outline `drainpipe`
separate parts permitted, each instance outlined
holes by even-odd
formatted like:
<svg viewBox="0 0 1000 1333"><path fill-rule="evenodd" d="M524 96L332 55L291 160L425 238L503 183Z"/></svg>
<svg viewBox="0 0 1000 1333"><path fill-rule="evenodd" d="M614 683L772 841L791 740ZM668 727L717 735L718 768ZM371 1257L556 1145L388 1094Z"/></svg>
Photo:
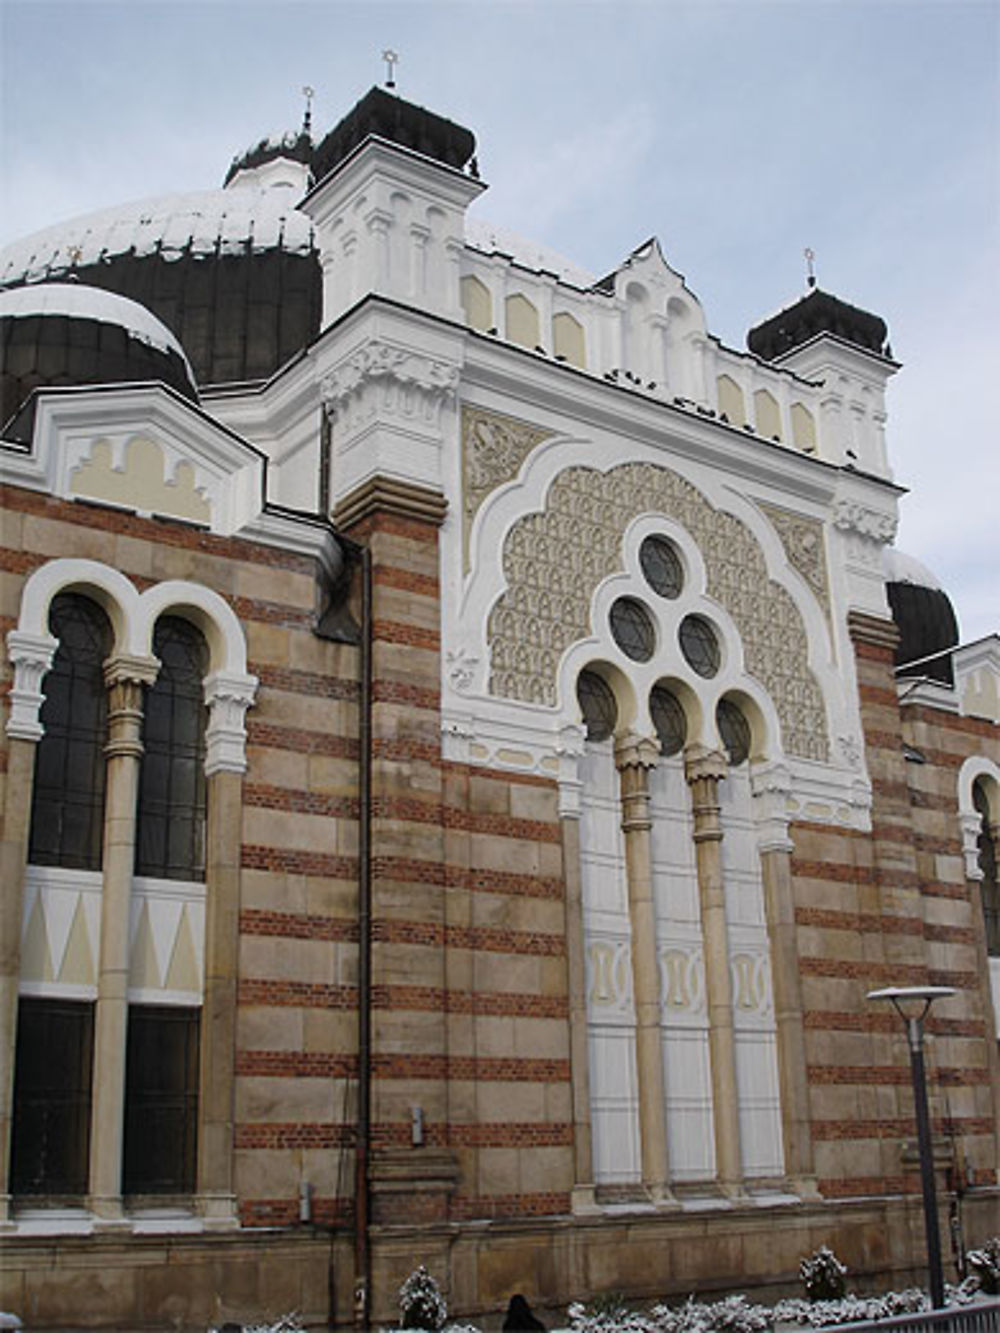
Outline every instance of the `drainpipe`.
<svg viewBox="0 0 1000 1333"><path fill-rule="evenodd" d="M372 704L372 570L370 549L339 534L335 537L345 554L361 568L361 631L348 610L346 590L350 580L345 569L331 591L330 599L316 626L316 634L332 641L359 645L360 649L359 747L358 950L358 1078L354 1197L354 1326L361 1333L368 1333L370 1326L371 1287L369 1167L371 1134L371 836ZM331 1270L330 1318L332 1327L335 1304Z"/></svg>
<svg viewBox="0 0 1000 1333"><path fill-rule="evenodd" d="M358 928L358 1091L355 1178L355 1280L354 1299L355 1327L362 1333L370 1328L370 1286L371 1270L369 1224L369 1165L371 1130L370 1094L371 1089L371 829L372 711L372 577L370 549L362 546L359 550L361 567L361 688L359 726L359 879Z"/></svg>

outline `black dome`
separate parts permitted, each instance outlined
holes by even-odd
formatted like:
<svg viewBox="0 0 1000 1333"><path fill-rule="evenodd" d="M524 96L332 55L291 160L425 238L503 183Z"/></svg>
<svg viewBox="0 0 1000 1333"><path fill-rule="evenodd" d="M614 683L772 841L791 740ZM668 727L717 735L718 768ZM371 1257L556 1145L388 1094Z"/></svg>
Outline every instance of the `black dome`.
<svg viewBox="0 0 1000 1333"><path fill-rule="evenodd" d="M818 288L813 288L804 298L751 329L747 335L747 345L752 353L771 362L822 333L830 333L847 342L879 355L889 356L886 324L880 317L854 306Z"/></svg>
<svg viewBox="0 0 1000 1333"><path fill-rule="evenodd" d="M900 634L900 641L894 657L898 668L914 662L914 674L928 677L950 686L954 684L951 651L959 642L958 624L951 601L928 570L917 561L895 550L890 550L887 554L889 576L886 583L886 592L893 619Z"/></svg>
<svg viewBox="0 0 1000 1333"><path fill-rule="evenodd" d="M191 369L177 340L154 315L132 300L78 283L66 284L44 283L0 293L0 422L10 422L35 388L160 380L195 402L198 398ZM34 413L29 409L5 433L7 438L29 439Z"/></svg>

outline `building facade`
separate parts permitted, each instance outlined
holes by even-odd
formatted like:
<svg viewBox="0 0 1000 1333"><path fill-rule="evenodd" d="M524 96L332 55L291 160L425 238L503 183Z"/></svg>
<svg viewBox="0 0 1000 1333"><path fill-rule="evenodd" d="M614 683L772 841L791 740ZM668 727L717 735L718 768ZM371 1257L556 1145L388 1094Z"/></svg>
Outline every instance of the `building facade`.
<svg viewBox="0 0 1000 1333"><path fill-rule="evenodd" d="M817 289L750 332L745 353L709 335L700 303L651 239L603 280L468 213L481 192L471 132L375 88L319 143L305 131L236 160L222 190L112 210L34 235L0 253L4 350L0 615L5 633L0 978L0 1302L32 1326L186 1324L299 1310L313 1323L392 1318L397 1284L420 1261L439 1277L454 1314L488 1318L518 1290L545 1308L612 1289L638 1297L793 1284L801 1255L830 1243L862 1284L912 1280L922 1264L922 1218L904 1030L865 996L883 985L951 985L930 1021L931 1103L943 1214L970 1244L1000 1230L1000 895L1000 635L959 646L949 602L924 569L893 547L900 496L886 444L886 383L896 371L883 321Z"/></svg>

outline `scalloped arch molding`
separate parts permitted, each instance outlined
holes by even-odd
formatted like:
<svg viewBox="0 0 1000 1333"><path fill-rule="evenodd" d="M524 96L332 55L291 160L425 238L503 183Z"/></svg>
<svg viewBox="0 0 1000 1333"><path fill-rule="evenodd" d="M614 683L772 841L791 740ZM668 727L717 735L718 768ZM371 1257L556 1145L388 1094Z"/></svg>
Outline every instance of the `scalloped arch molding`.
<svg viewBox="0 0 1000 1333"><path fill-rule="evenodd" d="M490 693L530 703L555 705L558 664L566 648L591 633L590 610L594 590L603 579L622 568L622 538L628 525L641 514L660 511L684 526L698 544L707 568L707 592L729 612L741 636L746 668L770 694L780 720L785 753L822 762L829 758L829 735L822 692L808 665L808 638L800 612L785 589L768 576L763 550L744 522L713 507L693 485L661 465L629 462L603 473L591 467L570 467L558 475L548 491L545 510L518 518L505 537L502 557L506 588L490 613L487 632L491 655Z"/></svg>

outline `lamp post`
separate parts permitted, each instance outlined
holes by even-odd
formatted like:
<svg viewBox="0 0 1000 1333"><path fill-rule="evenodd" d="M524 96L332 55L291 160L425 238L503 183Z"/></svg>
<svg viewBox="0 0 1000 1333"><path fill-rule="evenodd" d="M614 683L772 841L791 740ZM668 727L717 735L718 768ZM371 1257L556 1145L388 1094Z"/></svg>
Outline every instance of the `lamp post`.
<svg viewBox="0 0 1000 1333"><path fill-rule="evenodd" d="M889 1000L904 1022L909 1047L920 1163L930 1291L932 1306L938 1308L944 1307L944 1290L939 1226L938 1222L932 1148L923 1047L924 1021L934 1000L956 994L954 988L935 986L920 987L891 987L867 993L868 1000Z"/></svg>

